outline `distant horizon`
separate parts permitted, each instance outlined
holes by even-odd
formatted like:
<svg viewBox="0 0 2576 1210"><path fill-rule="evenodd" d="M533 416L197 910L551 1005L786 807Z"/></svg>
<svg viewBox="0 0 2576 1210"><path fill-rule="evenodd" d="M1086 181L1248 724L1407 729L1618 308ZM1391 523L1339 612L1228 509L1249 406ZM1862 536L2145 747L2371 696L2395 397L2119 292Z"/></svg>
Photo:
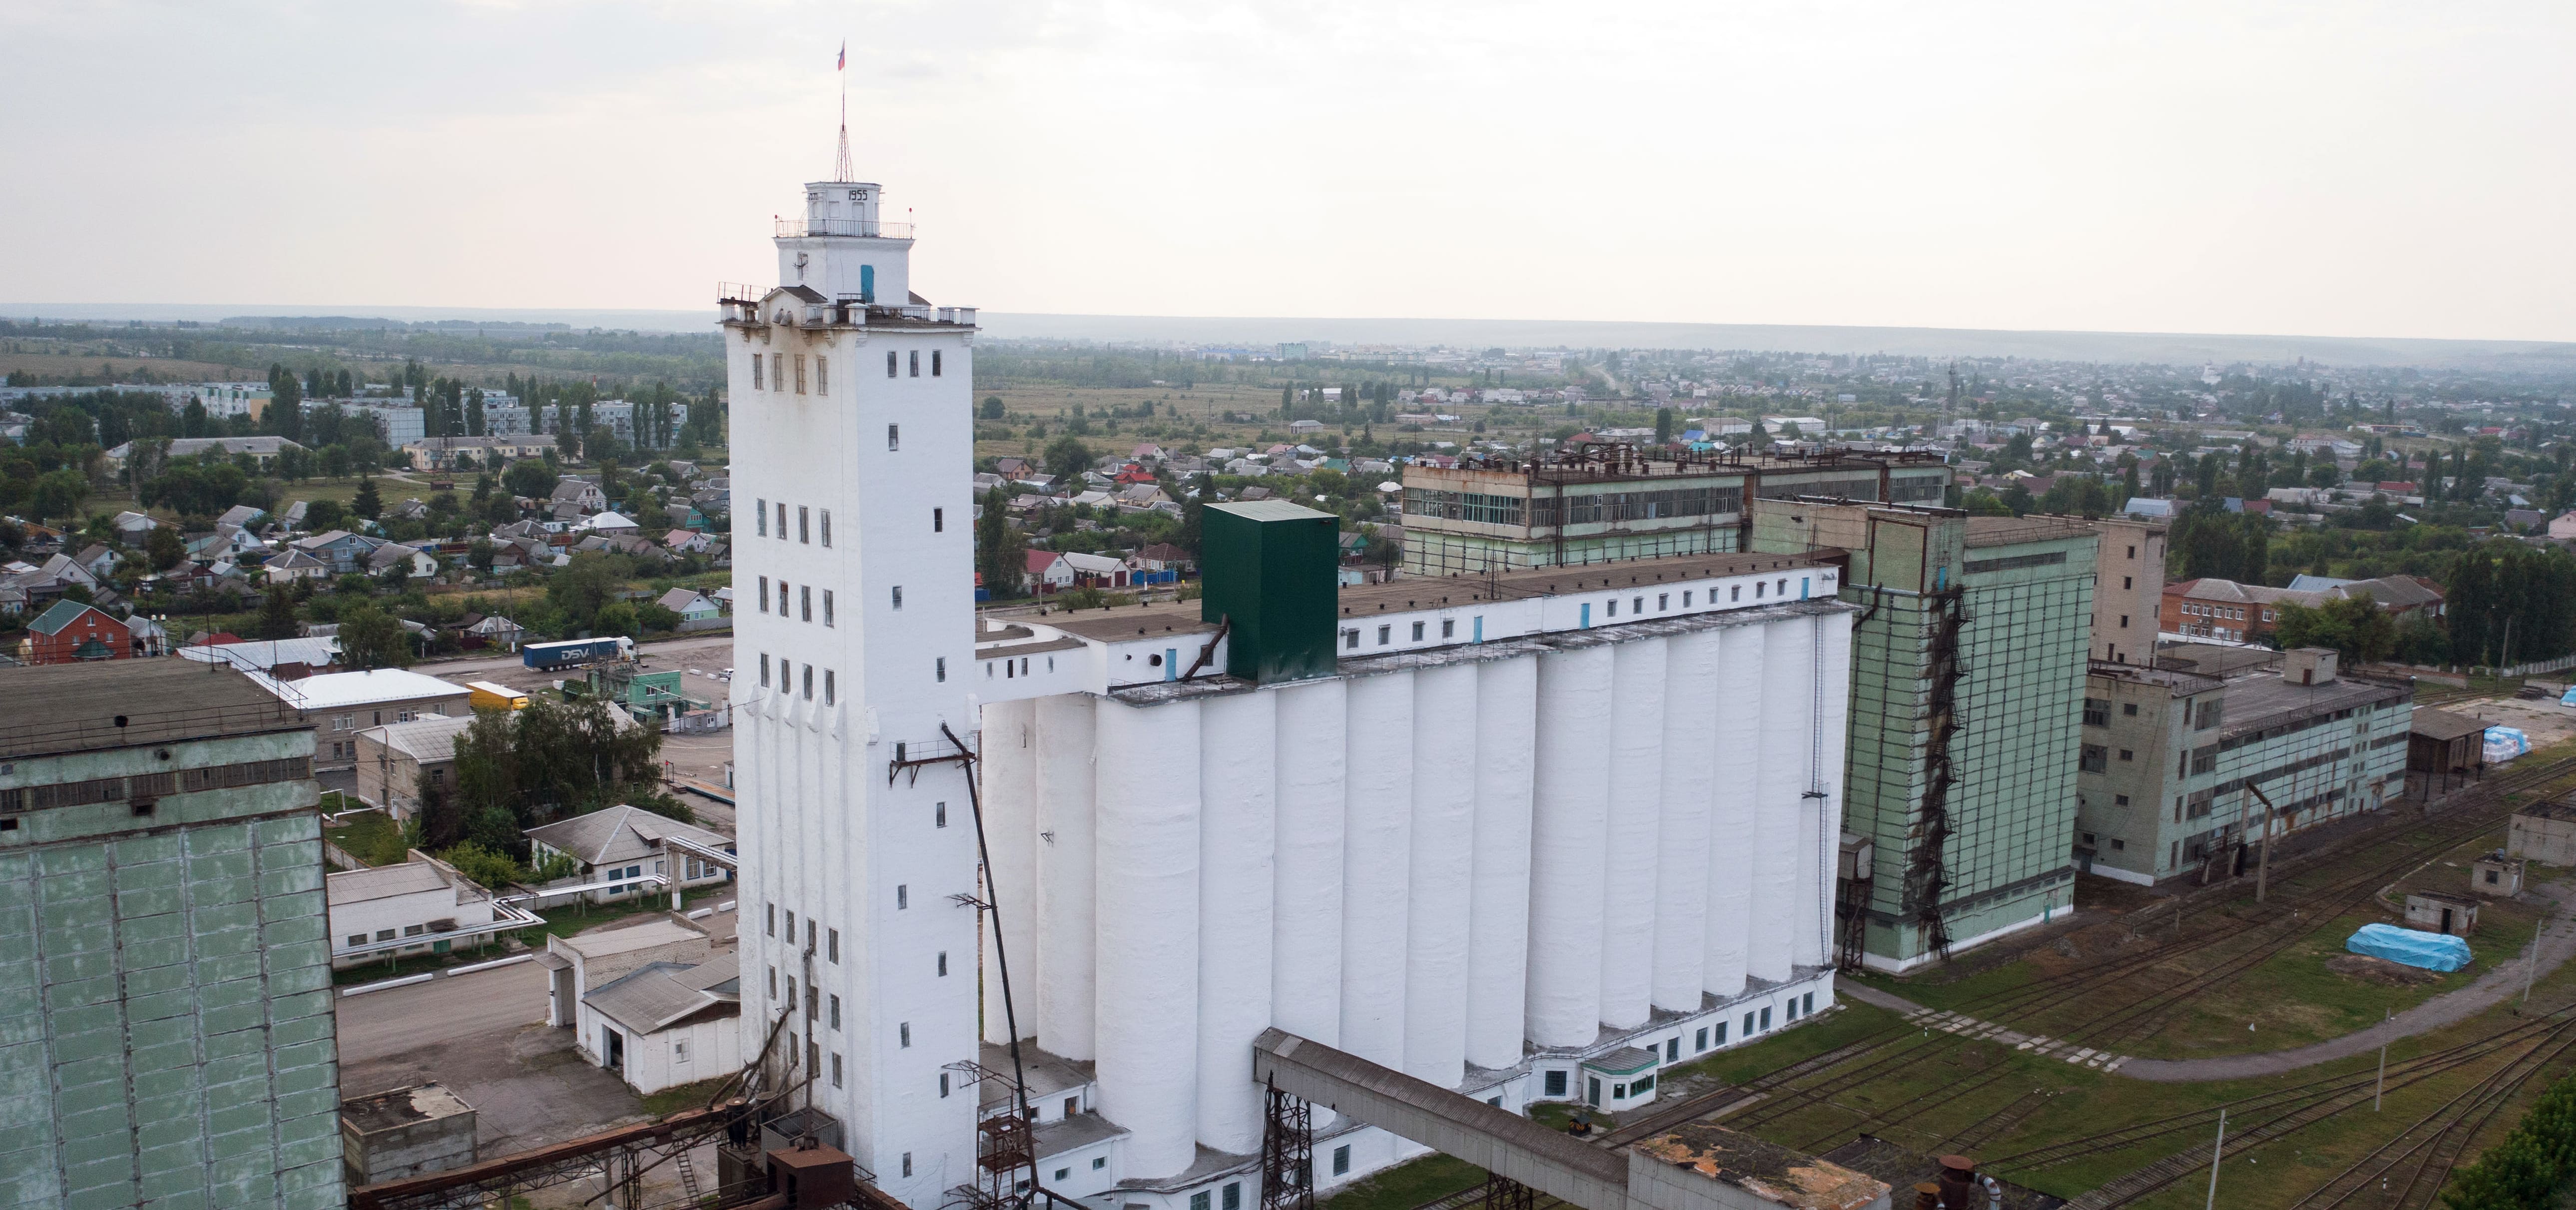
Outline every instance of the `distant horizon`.
<svg viewBox="0 0 2576 1210"><path fill-rule="evenodd" d="M2031 360L2155 364L2222 363L2294 364L2302 359L2326 367L2410 367L2518 372L2576 371L2576 342L2518 339L1817 324L1704 323L1624 320L1282 316L1205 316L984 311L978 316L988 336L1006 340L1256 346L1299 342L1353 345L1543 348L1730 349L1771 352L1932 357L2017 357ZM0 303L0 319L98 323L187 321L208 324L243 318L349 318L413 323L450 322L526 323L671 333L713 331L716 311L596 308L494 308L397 305L127 303Z"/></svg>

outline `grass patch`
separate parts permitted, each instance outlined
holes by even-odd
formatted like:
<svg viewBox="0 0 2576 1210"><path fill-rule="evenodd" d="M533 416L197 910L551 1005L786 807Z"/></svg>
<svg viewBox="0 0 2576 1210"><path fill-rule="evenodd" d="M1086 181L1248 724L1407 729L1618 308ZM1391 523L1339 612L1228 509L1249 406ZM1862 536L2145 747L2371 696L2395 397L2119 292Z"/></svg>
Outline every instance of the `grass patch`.
<svg viewBox="0 0 2576 1210"><path fill-rule="evenodd" d="M642 1104L645 1112L657 1118L683 1110L701 1107L730 1076L717 1076L665 1089L642 1097Z"/></svg>
<svg viewBox="0 0 2576 1210"><path fill-rule="evenodd" d="M1673 1070L1674 1076L1703 1076L1740 1087L1768 1073L1843 1046L1899 1024L1897 1015L1864 1003L1844 999L1833 1011L1818 1014L1795 1027L1781 1030L1757 1042L1721 1052Z"/></svg>
<svg viewBox="0 0 2576 1210"><path fill-rule="evenodd" d="M399 978L497 958L503 956L498 941L486 941L479 951L468 944L459 944L449 953L428 952L400 956L389 963L380 957L358 966L332 970L332 982L336 987L376 982L384 979Z"/></svg>
<svg viewBox="0 0 2576 1210"><path fill-rule="evenodd" d="M407 854L401 827L382 811L361 809L342 814L339 822L324 829L327 840L352 857L371 866L382 866L401 863ZM336 793L324 796L323 809L327 812L333 809L331 799L339 797ZM352 800L343 799L343 810L359 805Z"/></svg>
<svg viewBox="0 0 2576 1210"><path fill-rule="evenodd" d="M573 935L638 914L659 913L667 910L662 896L656 895L648 900L632 900L603 904L594 904L582 901L538 913L546 923L542 928L523 929L514 935L533 948L543 948L548 937Z"/></svg>
<svg viewBox="0 0 2576 1210"><path fill-rule="evenodd" d="M1476 1186L1486 1179L1485 1170L1445 1154L1436 1153L1380 1171L1347 1186L1320 1203L1327 1210L1410 1210L1427 1202Z"/></svg>

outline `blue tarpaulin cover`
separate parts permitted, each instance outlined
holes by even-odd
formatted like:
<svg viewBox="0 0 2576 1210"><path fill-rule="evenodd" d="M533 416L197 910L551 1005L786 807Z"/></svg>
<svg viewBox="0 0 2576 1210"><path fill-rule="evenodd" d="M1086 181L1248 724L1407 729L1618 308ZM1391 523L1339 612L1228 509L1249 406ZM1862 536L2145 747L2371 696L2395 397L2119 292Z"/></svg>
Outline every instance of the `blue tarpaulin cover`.
<svg viewBox="0 0 2576 1210"><path fill-rule="evenodd" d="M2562 705L2576 706L2576 685L2572 685L2559 700Z"/></svg>
<svg viewBox="0 0 2576 1210"><path fill-rule="evenodd" d="M2467 943L2460 937L2373 923L2362 926L2346 943L2349 951L2406 965L2443 972L2457 971L2469 964L2472 954Z"/></svg>

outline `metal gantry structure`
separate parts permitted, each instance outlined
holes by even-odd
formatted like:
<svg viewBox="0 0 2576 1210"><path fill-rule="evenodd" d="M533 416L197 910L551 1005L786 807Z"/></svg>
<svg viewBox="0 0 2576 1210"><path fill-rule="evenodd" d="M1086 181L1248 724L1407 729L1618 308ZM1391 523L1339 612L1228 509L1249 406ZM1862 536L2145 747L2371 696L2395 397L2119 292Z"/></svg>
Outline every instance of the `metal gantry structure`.
<svg viewBox="0 0 2576 1210"><path fill-rule="evenodd" d="M1261 1161L1262 1210L1313 1210L1315 1203L1313 1184L1313 1134L1311 1108L1304 1100L1279 1090L1273 1081L1267 1086Z"/></svg>

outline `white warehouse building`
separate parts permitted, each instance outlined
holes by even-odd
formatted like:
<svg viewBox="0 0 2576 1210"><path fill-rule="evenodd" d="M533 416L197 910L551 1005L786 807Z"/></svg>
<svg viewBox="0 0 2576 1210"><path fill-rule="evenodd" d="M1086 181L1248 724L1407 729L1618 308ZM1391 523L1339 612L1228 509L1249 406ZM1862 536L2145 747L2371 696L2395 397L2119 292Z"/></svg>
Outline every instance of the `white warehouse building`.
<svg viewBox="0 0 2576 1210"><path fill-rule="evenodd" d="M1838 601L1834 557L1721 554L1336 589L1332 516L1273 501L1206 509L1206 596L1187 603L1052 613L977 629L972 606L972 309L932 307L909 289L910 228L878 223L879 187L845 180L807 185L807 218L780 223L780 287L723 291L738 505L736 706L744 1052L754 1054L786 1015L778 1051L883 1190L923 1210L977 1180L977 1119L1011 1104L967 1085L1020 1064L1051 1073L1035 1108L1036 1182L1110 1208L1248 1210L1257 1203L1265 1101L1252 1077L1254 1040L1272 1027L1514 1112L1548 1099L1622 1109L1652 1100L1655 1073L1827 1007L1853 608ZM1420 1146L1317 1109L1314 1180L1328 1186L1421 1151Z"/></svg>

